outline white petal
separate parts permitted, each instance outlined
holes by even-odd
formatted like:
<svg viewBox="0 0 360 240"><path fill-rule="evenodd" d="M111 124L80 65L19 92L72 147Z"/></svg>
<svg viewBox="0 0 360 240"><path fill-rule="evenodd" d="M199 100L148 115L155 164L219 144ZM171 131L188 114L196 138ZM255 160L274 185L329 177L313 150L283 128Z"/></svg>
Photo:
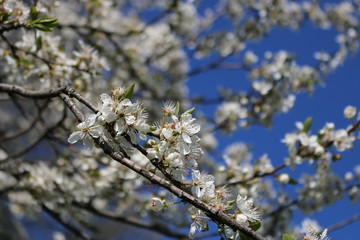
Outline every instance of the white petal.
<svg viewBox="0 0 360 240"><path fill-rule="evenodd" d="M82 131L78 131L74 132L69 136L68 141L70 144L74 144L75 143L84 137L84 135Z"/></svg>
<svg viewBox="0 0 360 240"><path fill-rule="evenodd" d="M196 223L193 222L191 225L189 233L189 235L188 235L190 239L193 239L195 237L196 227Z"/></svg>
<svg viewBox="0 0 360 240"><path fill-rule="evenodd" d="M83 142L83 146L84 144L85 148L91 150L93 146L93 142L92 139L87 136L88 137L86 137L82 140Z"/></svg>
<svg viewBox="0 0 360 240"><path fill-rule="evenodd" d="M185 142L191 144L192 142L190 136L186 133L182 133L182 137Z"/></svg>
<svg viewBox="0 0 360 240"><path fill-rule="evenodd" d="M178 149L180 153L184 155L189 154L191 150L189 146L187 144L183 143L180 143L176 146L178 146Z"/></svg>
<svg viewBox="0 0 360 240"><path fill-rule="evenodd" d="M168 128L164 128L163 127L162 132L165 138L169 140L172 139L173 136L172 133L173 132L172 129Z"/></svg>
<svg viewBox="0 0 360 240"><path fill-rule="evenodd" d="M173 174L173 179L180 182L183 182L186 176L186 172L185 171L177 170L178 169L174 170L172 174Z"/></svg>
<svg viewBox="0 0 360 240"><path fill-rule="evenodd" d="M121 104L121 107L126 106L131 106L132 104L132 103L129 99L125 99L121 102L120 106Z"/></svg>
<svg viewBox="0 0 360 240"><path fill-rule="evenodd" d="M101 136L101 131L98 129L93 129L89 130L90 135L95 138L97 138Z"/></svg>
<svg viewBox="0 0 360 240"><path fill-rule="evenodd" d="M104 93L100 95L100 99L104 104L105 105L109 105L112 101L111 97L107 94Z"/></svg>
<svg viewBox="0 0 360 240"><path fill-rule="evenodd" d="M88 116L86 120L87 126L89 127L94 125L96 121L97 116L96 114L92 114Z"/></svg>
<svg viewBox="0 0 360 240"><path fill-rule="evenodd" d="M119 133L120 134L121 134L125 131L126 127L127 126L122 125L122 120L121 122L120 120L116 122L115 127L115 131Z"/></svg>
<svg viewBox="0 0 360 240"><path fill-rule="evenodd" d="M132 131L128 133L130 137L132 143L135 144L137 143L137 139L136 134Z"/></svg>
<svg viewBox="0 0 360 240"><path fill-rule="evenodd" d="M136 118L135 117L131 115L132 116L126 116L125 118L126 124L131 125L135 123Z"/></svg>
<svg viewBox="0 0 360 240"><path fill-rule="evenodd" d="M199 132L201 128L202 127L198 124L192 124L194 125L190 125L192 126L186 130L191 134L195 134Z"/></svg>
<svg viewBox="0 0 360 240"><path fill-rule="evenodd" d="M178 118L174 115L171 116L171 117L174 122L179 122Z"/></svg>
<svg viewBox="0 0 360 240"><path fill-rule="evenodd" d="M193 120L192 115L187 113L182 115L181 116L181 121L184 122L188 122Z"/></svg>

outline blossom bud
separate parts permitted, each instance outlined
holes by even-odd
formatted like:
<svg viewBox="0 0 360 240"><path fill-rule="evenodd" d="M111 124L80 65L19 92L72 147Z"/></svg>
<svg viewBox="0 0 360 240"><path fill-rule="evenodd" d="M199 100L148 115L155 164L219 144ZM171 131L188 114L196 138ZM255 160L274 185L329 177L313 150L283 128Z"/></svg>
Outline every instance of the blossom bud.
<svg viewBox="0 0 360 240"><path fill-rule="evenodd" d="M153 139L149 139L147 143L147 145L151 146L152 148L155 144L156 146L156 141Z"/></svg>
<svg viewBox="0 0 360 240"><path fill-rule="evenodd" d="M351 105L347 106L344 110L344 114L345 118L350 119L354 118L356 114L357 109L355 108L357 107L349 106Z"/></svg>
<svg viewBox="0 0 360 240"><path fill-rule="evenodd" d="M258 57L251 51L246 51L248 52L245 52L244 60L245 64L250 65L251 65L257 62L258 61Z"/></svg>
<svg viewBox="0 0 360 240"><path fill-rule="evenodd" d="M163 201L160 198L154 197L151 200L151 209L154 211L160 211L164 209L164 205Z"/></svg>
<svg viewBox="0 0 360 240"><path fill-rule="evenodd" d="M289 175L285 173L278 175L277 180L278 178L279 183L284 184L285 184L289 183L290 179Z"/></svg>
<svg viewBox="0 0 360 240"><path fill-rule="evenodd" d="M345 181L348 182L352 181L353 179L353 174L351 172L347 172L344 177Z"/></svg>

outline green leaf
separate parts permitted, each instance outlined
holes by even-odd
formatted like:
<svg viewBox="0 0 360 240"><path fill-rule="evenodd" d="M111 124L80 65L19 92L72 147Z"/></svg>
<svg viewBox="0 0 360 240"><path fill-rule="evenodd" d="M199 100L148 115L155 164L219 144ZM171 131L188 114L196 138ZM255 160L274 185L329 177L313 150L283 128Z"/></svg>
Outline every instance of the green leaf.
<svg viewBox="0 0 360 240"><path fill-rule="evenodd" d="M312 117L309 117L305 120L303 129L302 131L306 133L310 130L313 119Z"/></svg>
<svg viewBox="0 0 360 240"><path fill-rule="evenodd" d="M174 114L177 116L179 112L180 108L180 105L178 101L177 100Z"/></svg>
<svg viewBox="0 0 360 240"><path fill-rule="evenodd" d="M132 98L135 84L134 83L132 84L125 89L123 94L122 97L124 99L130 99Z"/></svg>
<svg viewBox="0 0 360 240"><path fill-rule="evenodd" d="M53 25L57 25L58 24L58 20L54 18L44 17L46 18L42 18L34 20L33 23L48 25L53 24Z"/></svg>
<svg viewBox="0 0 360 240"><path fill-rule="evenodd" d="M195 107L192 108L183 113L183 115L186 114L191 114L195 111Z"/></svg>
<svg viewBox="0 0 360 240"><path fill-rule="evenodd" d="M283 234L282 239L283 240L295 240L294 236L290 234Z"/></svg>
<svg viewBox="0 0 360 240"><path fill-rule="evenodd" d="M249 226L253 231L257 231L261 226L261 225L260 221L256 220L258 221L250 222Z"/></svg>
<svg viewBox="0 0 360 240"><path fill-rule="evenodd" d="M35 7L37 6L32 5L30 8L30 19L31 21L35 21L38 16L39 12L37 8Z"/></svg>
<svg viewBox="0 0 360 240"><path fill-rule="evenodd" d="M46 18L37 19L31 22L30 27L33 28L37 29L44 32L51 32L58 24L58 20L54 18L44 17Z"/></svg>

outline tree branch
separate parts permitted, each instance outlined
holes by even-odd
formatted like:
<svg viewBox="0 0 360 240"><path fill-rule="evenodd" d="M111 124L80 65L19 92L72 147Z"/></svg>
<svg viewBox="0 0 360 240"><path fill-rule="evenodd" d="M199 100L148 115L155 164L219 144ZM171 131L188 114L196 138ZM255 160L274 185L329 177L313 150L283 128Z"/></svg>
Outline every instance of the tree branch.
<svg viewBox="0 0 360 240"><path fill-rule="evenodd" d="M172 232L170 229L163 227L159 225L151 224L146 223L130 217L126 217L115 214L109 211L104 210L100 210L95 208L89 204L85 205L79 203L75 203L73 204L84 209L94 214L105 218L123 223L129 225L145 229L156 232L165 236L174 238L183 239L188 239L188 236L184 234Z"/></svg>
<svg viewBox="0 0 360 240"><path fill-rule="evenodd" d="M356 221L360 220L360 214L356 214L358 215L355 215L348 219L332 225L327 228L329 233L330 232L331 232L342 228L355 222Z"/></svg>
<svg viewBox="0 0 360 240"><path fill-rule="evenodd" d="M212 207L188 193L179 188L170 182L159 177L145 169L136 163L125 157L123 153L114 150L101 138L94 138L95 142L102 148L104 152L110 156L116 161L124 165L150 181L154 184L156 184L166 189L178 197L203 211L210 217L219 223L227 225L235 230L238 230L251 238L255 240L264 240L264 238L253 231L249 228L245 226L241 225L228 215L225 213L214 207ZM74 114L78 118L79 122L84 120L84 116L71 100L69 97L62 93L60 95L61 99L65 102Z"/></svg>
<svg viewBox="0 0 360 240"><path fill-rule="evenodd" d="M85 233L80 230L74 226L68 223L64 220L62 218L60 214L47 207L43 202L41 205L41 206L44 210L46 212L53 218L57 221L67 229L74 234L79 237L85 240L91 240L92 238L90 237Z"/></svg>
<svg viewBox="0 0 360 240"><path fill-rule="evenodd" d="M40 90L38 91L28 90L22 87L14 85L2 83L0 83L0 92L15 93L21 96L29 98L40 99L52 98L57 97L60 93L64 91L66 87L55 88L47 90Z"/></svg>
<svg viewBox="0 0 360 240"><path fill-rule="evenodd" d="M102 148L104 152L110 156L116 161L124 165L150 181L154 184L156 184L166 189L178 197L203 211L216 222L227 225L233 229L238 230L254 240L264 240L264 238L246 226L241 225L234 219L219 209L212 207L176 186L170 182L159 177L145 169L125 156L124 153L116 151L101 138L94 138L95 142ZM43 91L31 91L17 86L6 84L0 84L0 91L4 91L18 94L25 97L36 98L50 98L58 96L60 97L75 116L79 122L83 122L85 118L83 114L76 106L66 93L65 87Z"/></svg>

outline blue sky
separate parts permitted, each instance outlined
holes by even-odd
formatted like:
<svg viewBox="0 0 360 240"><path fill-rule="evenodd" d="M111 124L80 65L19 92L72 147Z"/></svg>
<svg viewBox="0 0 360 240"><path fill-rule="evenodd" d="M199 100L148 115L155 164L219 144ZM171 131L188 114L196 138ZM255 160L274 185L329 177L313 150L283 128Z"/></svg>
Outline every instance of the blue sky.
<svg viewBox="0 0 360 240"><path fill-rule="evenodd" d="M295 121L303 121L310 116L314 117L312 126L313 132L323 127L326 122L334 122L337 128L346 128L350 122L343 117L343 110L348 104L360 108L360 83L358 78L360 74L359 61L359 54L348 58L344 64L326 78L324 86L317 86L315 92L310 96L304 93L298 94L294 108L286 114L277 115L274 119L274 126L270 129L258 126L253 126L247 130L240 130L231 136L219 136L220 140L219 150L223 150L229 143L241 141L251 144L253 148L253 157L258 157L267 152L275 167L281 164L287 155L287 148L280 141L286 133L295 130ZM303 28L297 31L285 29L274 29L266 39L247 45L247 50L253 50L260 58L267 49L273 52L284 50L295 53L299 64L311 64L315 62L313 55L314 51L325 50L334 50L338 47L334 37L336 33L332 30L318 30L309 23L306 23ZM188 81L190 96L195 96L199 94L205 94L211 98L215 96L215 89L220 86L224 86L236 89L242 89L246 84L247 80L241 70L215 70L195 76ZM316 219L322 227L326 227L360 213L360 203L352 205L346 196L344 199L331 206L308 217ZM342 176L348 171L352 170L354 166L360 164L360 154L359 143L356 142L353 150L343 154L343 159L333 165L334 170L338 175ZM330 233L333 240L340 239L355 240L359 239L360 229L360 220L344 228ZM314 171L311 167L305 166L296 169L293 173L289 168L281 172L289 172L294 178L298 178L301 170ZM198 106L197 110L209 115L216 107L212 106ZM305 216L296 212L293 223L298 224ZM286 189L293 192L296 186L286 186Z"/></svg>

